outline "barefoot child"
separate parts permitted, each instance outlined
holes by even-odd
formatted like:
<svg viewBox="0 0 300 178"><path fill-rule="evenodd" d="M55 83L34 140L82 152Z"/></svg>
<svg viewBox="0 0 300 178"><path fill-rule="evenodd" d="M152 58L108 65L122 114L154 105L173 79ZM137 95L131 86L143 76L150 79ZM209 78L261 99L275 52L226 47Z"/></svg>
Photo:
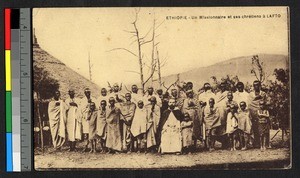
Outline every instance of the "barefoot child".
<svg viewBox="0 0 300 178"><path fill-rule="evenodd" d="M107 133L106 124L107 126L106 119L106 108L107 104L106 100L102 100L100 103L100 107L98 111L97 126L97 135L99 139L99 141L101 148L101 152L104 153L108 150L107 149L105 145Z"/></svg>
<svg viewBox="0 0 300 178"><path fill-rule="evenodd" d="M259 104L260 108L257 112L258 116L258 129L260 140L260 147L261 151L262 151L266 150L266 146L268 135L270 131L270 124L269 113L265 106L265 102L264 101L260 101Z"/></svg>
<svg viewBox="0 0 300 178"><path fill-rule="evenodd" d="M142 100L138 101L138 106L135 112L135 115L132 122L131 128L131 132L133 136L137 141L137 151L139 152L144 151L144 150L146 147L146 140L147 122L147 113L145 107L144 109L144 104Z"/></svg>
<svg viewBox="0 0 300 178"><path fill-rule="evenodd" d="M230 109L227 115L227 119L226 132L228 135L230 142L230 149L231 151L236 150L236 142L238 133L237 130L238 126L238 122L236 113L237 109L235 105L233 104L231 104L230 107Z"/></svg>
<svg viewBox="0 0 300 178"><path fill-rule="evenodd" d="M188 153L190 154L192 150L191 148L193 147L193 121L191 119L189 114L187 113L184 114L184 119L181 123L180 125L181 125L182 143L182 153L184 154Z"/></svg>
<svg viewBox="0 0 300 178"><path fill-rule="evenodd" d="M96 128L98 112L97 113L96 107L94 102L91 102L90 105L89 112L88 110L87 116L87 120L89 123L89 141L91 145L91 148L90 153L95 153L96 151Z"/></svg>
<svg viewBox="0 0 300 178"><path fill-rule="evenodd" d="M249 112L246 108L247 108L246 102L242 101L241 103L240 101L240 109L238 113L237 112L238 122L238 128L240 132L240 136L241 150L246 150L247 148L247 143L249 143L249 142L251 131L252 126L250 113Z"/></svg>

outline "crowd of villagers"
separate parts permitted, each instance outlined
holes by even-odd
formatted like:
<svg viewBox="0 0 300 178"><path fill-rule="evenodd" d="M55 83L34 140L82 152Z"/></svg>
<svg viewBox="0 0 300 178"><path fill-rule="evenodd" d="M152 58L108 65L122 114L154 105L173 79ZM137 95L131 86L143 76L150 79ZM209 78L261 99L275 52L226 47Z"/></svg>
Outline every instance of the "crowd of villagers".
<svg viewBox="0 0 300 178"><path fill-rule="evenodd" d="M262 90L260 81L254 81L251 92L245 91L243 82L238 82L235 87L237 91L228 91L227 83L220 83L217 93L213 91L210 83L205 83L200 93L194 91L192 82L183 83L166 91L149 86L145 93L140 91L137 85L133 85L125 93L118 84L114 84L109 90L102 88L100 98L92 97L90 88L84 89L84 98L77 98L75 89L69 89L67 99L62 100L58 90L48 105L48 111L52 143L56 151L60 150L63 145L69 146L69 151L112 153L132 153L130 152L189 154L201 150L213 151L216 147L216 142L220 143L218 149L227 149L233 151L237 149L245 150L258 148L263 151L270 147L270 118L268 109L267 94ZM83 142L84 148L78 148L78 141Z"/></svg>

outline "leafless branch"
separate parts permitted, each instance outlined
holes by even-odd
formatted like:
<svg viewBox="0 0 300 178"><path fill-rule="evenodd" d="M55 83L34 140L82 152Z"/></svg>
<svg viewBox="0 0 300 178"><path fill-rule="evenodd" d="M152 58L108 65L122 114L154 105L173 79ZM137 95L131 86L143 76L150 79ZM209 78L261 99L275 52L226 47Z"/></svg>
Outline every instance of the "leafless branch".
<svg viewBox="0 0 300 178"><path fill-rule="evenodd" d="M135 31L122 30L125 32L130 33L136 34L135 33Z"/></svg>
<svg viewBox="0 0 300 178"><path fill-rule="evenodd" d="M138 57L136 54L129 50L125 48L116 48L112 49L106 52L109 52L117 50L124 50L133 55L137 57Z"/></svg>
<svg viewBox="0 0 300 178"><path fill-rule="evenodd" d="M125 89L130 93L133 93L126 87L128 86L124 85Z"/></svg>
<svg viewBox="0 0 300 178"><path fill-rule="evenodd" d="M144 83L145 84L151 79L154 74L155 69L156 67L156 63L155 63L152 70L150 75Z"/></svg>
<svg viewBox="0 0 300 178"><path fill-rule="evenodd" d="M140 76L140 72L135 71L125 70L125 72L134 73L139 74Z"/></svg>
<svg viewBox="0 0 300 178"><path fill-rule="evenodd" d="M165 20L161 22L155 29L155 30L159 28L165 21Z"/></svg>
<svg viewBox="0 0 300 178"><path fill-rule="evenodd" d="M149 28L148 32L142 37L141 38L141 39L145 39L152 29L154 27L150 27L152 28Z"/></svg>

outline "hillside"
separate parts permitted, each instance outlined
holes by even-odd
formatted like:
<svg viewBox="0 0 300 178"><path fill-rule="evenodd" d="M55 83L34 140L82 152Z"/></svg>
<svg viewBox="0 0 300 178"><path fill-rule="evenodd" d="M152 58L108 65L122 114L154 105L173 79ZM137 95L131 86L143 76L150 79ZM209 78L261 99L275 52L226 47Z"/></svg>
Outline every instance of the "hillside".
<svg viewBox="0 0 300 178"><path fill-rule="evenodd" d="M193 81L195 88L202 87L205 82L210 81L212 76L216 76L218 80L219 79L227 75L231 75L233 76L237 75L241 81L245 83L247 82L251 83L256 79L250 72L252 67L251 60L252 56L241 57L235 58L220 62L210 66L197 68L180 74L180 81ZM275 68L288 68L288 57L283 55L278 55L260 54L259 57L260 61L264 63L264 66L267 73L269 75L268 80L274 80L273 72ZM177 74L171 75L161 78L167 85L172 82L176 81L177 76Z"/></svg>
<svg viewBox="0 0 300 178"><path fill-rule="evenodd" d="M81 97L84 96L84 89L88 87L89 88L91 89L92 96L97 97L99 96L100 92L100 87L90 81L67 66L59 60L54 57L42 49L37 45L33 45L33 57L34 63L48 71L51 76L55 79L59 81L60 87L61 96L65 99L67 97L69 88L73 88L75 91L77 96Z"/></svg>

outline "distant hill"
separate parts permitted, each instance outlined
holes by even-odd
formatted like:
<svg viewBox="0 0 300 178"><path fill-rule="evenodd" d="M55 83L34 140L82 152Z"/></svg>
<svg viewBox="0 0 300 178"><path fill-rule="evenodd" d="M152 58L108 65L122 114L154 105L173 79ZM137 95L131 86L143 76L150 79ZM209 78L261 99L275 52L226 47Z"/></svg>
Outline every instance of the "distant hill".
<svg viewBox="0 0 300 178"><path fill-rule="evenodd" d="M33 55L34 63L38 65L38 67L41 67L48 71L51 76L59 82L60 86L59 90L60 90L62 98L66 98L68 94L68 90L72 87L75 91L77 96L82 97L84 96L84 89L88 87L89 88L91 89L92 96L97 97L100 95L100 87L95 84L76 72L54 57L42 49L37 45L33 45Z"/></svg>
<svg viewBox="0 0 300 178"><path fill-rule="evenodd" d="M212 76L216 76L218 80L227 75L238 76L240 81L245 83L247 82L252 83L256 78L250 73L252 66L251 61L252 63L252 56L245 56L231 59L221 62L215 64L210 66L197 68L186 72L180 73L180 81L190 81L194 83L195 88L201 88L205 82L210 82ZM258 54L260 61L264 63L265 70L269 76L268 80L274 80L275 78L273 74L274 69L279 68L284 68L284 69L288 68L288 57L283 55ZM177 73L173 75L170 75L162 78L162 81L165 81L166 85L175 82L177 77ZM201 63L200 59L198 63ZM158 84L153 84L156 85Z"/></svg>

